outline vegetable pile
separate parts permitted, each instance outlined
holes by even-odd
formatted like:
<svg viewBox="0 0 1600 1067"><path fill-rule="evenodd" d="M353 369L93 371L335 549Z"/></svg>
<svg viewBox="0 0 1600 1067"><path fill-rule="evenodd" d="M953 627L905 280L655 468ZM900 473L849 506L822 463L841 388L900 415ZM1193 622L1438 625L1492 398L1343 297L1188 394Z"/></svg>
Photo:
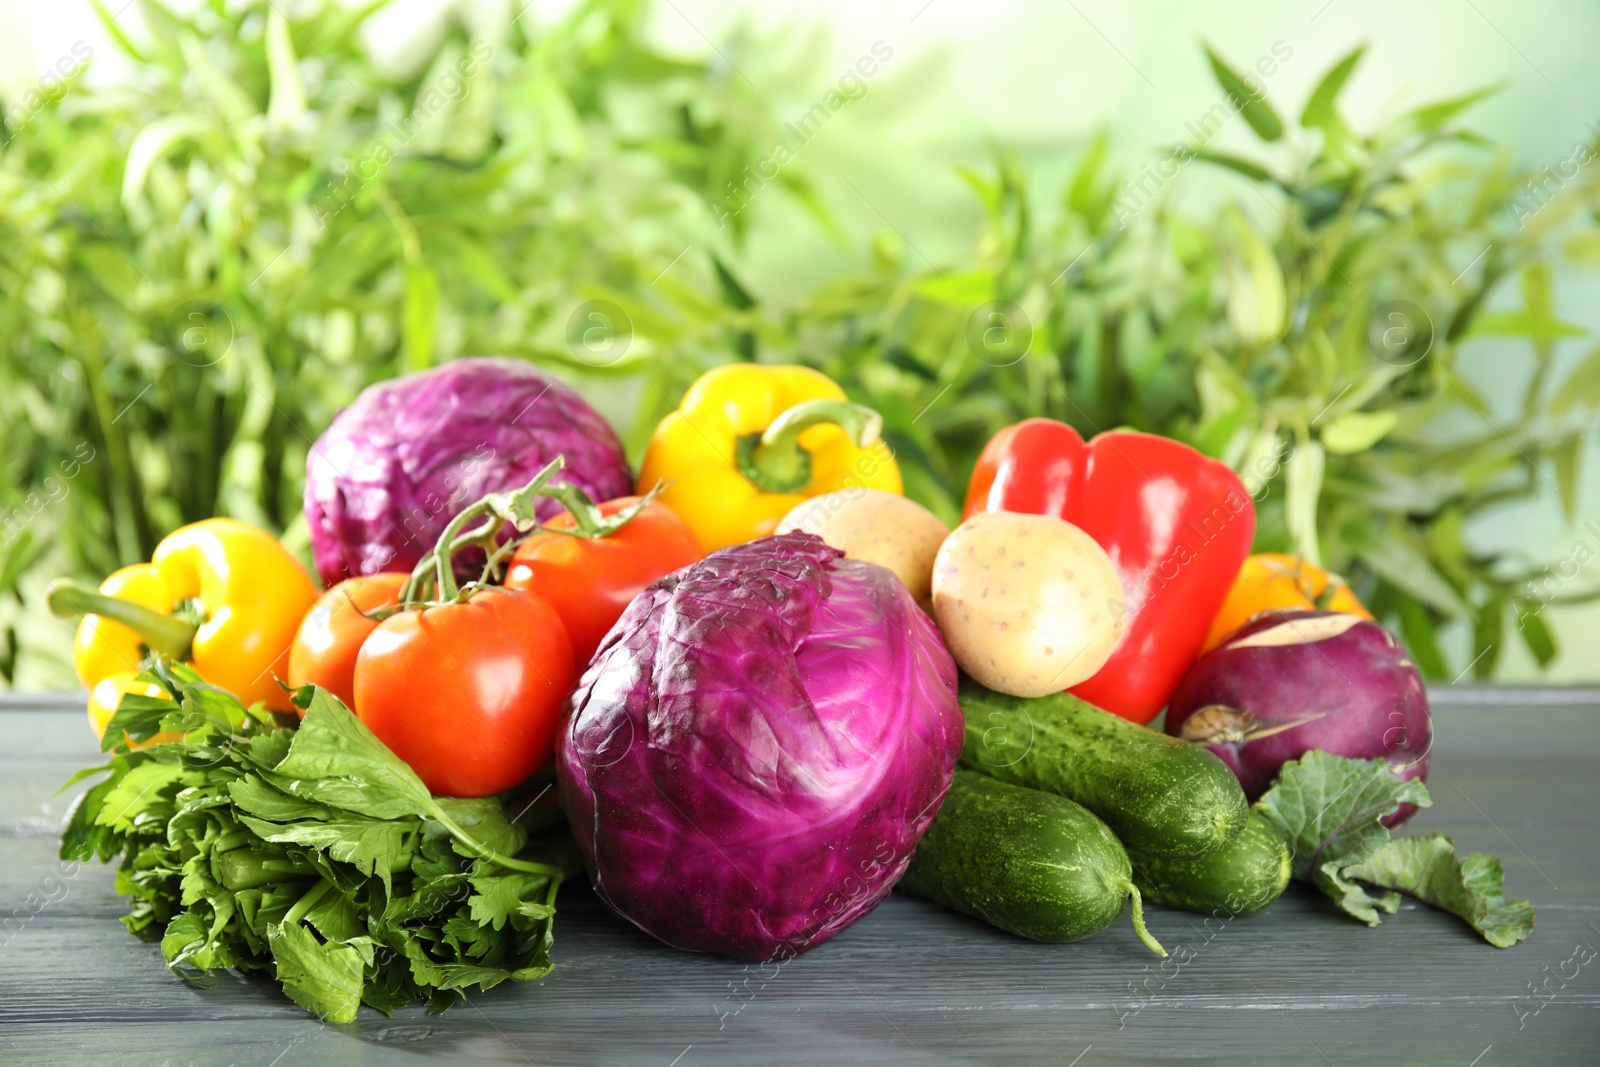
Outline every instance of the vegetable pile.
<svg viewBox="0 0 1600 1067"><path fill-rule="evenodd" d="M1529 936L1533 909L1503 896L1500 863L1435 836L1393 839L1389 830L1422 805L1432 726L1421 680L1397 639L1371 619L1337 576L1284 557L1248 557L1254 503L1233 471L1176 441L1118 430L1086 442L1067 425L1034 418L1000 433L985 451L955 530L905 498L876 416L814 370L741 364L710 371L659 426L634 483L593 412L549 383L518 409L540 378L493 359L469 362L369 390L329 431L330 448L361 471L307 504L320 519L324 594L272 536L233 520L212 519L173 532L148 566L114 573L98 592L62 584L51 605L84 616L74 653L107 762L63 833L63 857L117 860L131 931L159 942L169 967L191 981L218 967L272 974L294 1000L332 1020L420 1000L443 1011L471 989L548 974L556 890L582 870L611 911L669 946L751 960L787 960L838 935L900 887L1025 938L1068 943L1106 930L1128 908L1137 939L1164 956L1144 903L1230 916L1262 911L1299 878L1373 926L1406 894L1455 914L1500 948ZM432 547L411 552L397 513L466 455L492 459L469 483L479 498L426 505ZM1145 725L1165 706L1165 733Z"/></svg>

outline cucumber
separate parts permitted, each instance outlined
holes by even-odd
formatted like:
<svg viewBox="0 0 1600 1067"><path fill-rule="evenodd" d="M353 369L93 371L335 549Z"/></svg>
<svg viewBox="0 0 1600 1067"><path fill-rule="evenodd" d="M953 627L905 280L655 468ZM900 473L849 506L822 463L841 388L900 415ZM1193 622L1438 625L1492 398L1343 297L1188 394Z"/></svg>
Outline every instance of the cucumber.
<svg viewBox="0 0 1600 1067"><path fill-rule="evenodd" d="M959 767L941 809L918 846L898 887L978 918L1004 930L1041 942L1072 942L1104 930L1121 912L1125 899L1132 898L1132 921L1139 938L1154 952L1167 955L1145 928L1139 891L1131 880L1131 867L1126 851L1109 828L1086 809L1064 798L1004 783Z"/></svg>
<svg viewBox="0 0 1600 1067"><path fill-rule="evenodd" d="M1285 834L1257 811L1251 810L1244 831L1217 852L1198 860L1176 860L1148 857L1130 851L1134 881L1147 899L1164 905L1221 916L1247 914L1268 906L1283 893L1291 873L1290 852Z"/></svg>
<svg viewBox="0 0 1600 1067"><path fill-rule="evenodd" d="M997 693L964 678L959 698L967 721L962 764L999 780L1060 795L1082 805L1101 818L1131 850L1155 858L1194 859L1217 851L1244 829L1249 805L1237 778L1219 758L1204 747L1139 726L1063 692L1036 698L1019 698Z"/></svg>

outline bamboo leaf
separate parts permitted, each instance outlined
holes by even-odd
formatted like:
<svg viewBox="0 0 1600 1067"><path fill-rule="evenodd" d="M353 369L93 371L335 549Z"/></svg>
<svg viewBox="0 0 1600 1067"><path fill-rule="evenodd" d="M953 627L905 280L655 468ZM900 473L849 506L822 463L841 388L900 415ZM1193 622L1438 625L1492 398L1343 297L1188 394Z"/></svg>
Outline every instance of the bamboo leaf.
<svg viewBox="0 0 1600 1067"><path fill-rule="evenodd" d="M1555 640L1537 607L1533 607L1518 618L1519 631L1528 650L1541 668L1545 668L1554 660L1557 650Z"/></svg>
<svg viewBox="0 0 1600 1067"><path fill-rule="evenodd" d="M412 261L405 265L404 336L408 366L413 369L422 369L432 365L439 306L439 285L437 276L424 262Z"/></svg>
<svg viewBox="0 0 1600 1067"><path fill-rule="evenodd" d="M1398 422L1399 413L1394 410L1367 413L1363 412L1351 412L1328 422L1321 430L1319 438L1328 452L1339 455L1351 455L1367 451L1391 431Z"/></svg>
<svg viewBox="0 0 1600 1067"><path fill-rule="evenodd" d="M1532 310L1519 310L1487 313L1479 316L1467 332L1466 337L1497 336L1518 336L1527 338L1537 343L1547 343L1564 337L1581 336L1587 332L1584 328Z"/></svg>
<svg viewBox="0 0 1600 1067"><path fill-rule="evenodd" d="M1358 46L1331 68L1311 94L1301 114L1301 125L1306 128L1322 129L1329 137L1344 135L1344 125L1338 114L1336 104L1337 98L1349 77L1364 54L1367 45L1363 44Z"/></svg>
<svg viewBox="0 0 1600 1067"><path fill-rule="evenodd" d="M1550 402L1550 412L1559 418L1580 407L1594 408L1600 406L1600 345L1589 352L1561 383Z"/></svg>
<svg viewBox="0 0 1600 1067"><path fill-rule="evenodd" d="M1205 49L1216 79L1230 97L1230 104L1263 140L1271 142L1281 138L1283 134L1283 123L1268 103L1259 88L1253 88L1238 74L1213 50L1208 45Z"/></svg>

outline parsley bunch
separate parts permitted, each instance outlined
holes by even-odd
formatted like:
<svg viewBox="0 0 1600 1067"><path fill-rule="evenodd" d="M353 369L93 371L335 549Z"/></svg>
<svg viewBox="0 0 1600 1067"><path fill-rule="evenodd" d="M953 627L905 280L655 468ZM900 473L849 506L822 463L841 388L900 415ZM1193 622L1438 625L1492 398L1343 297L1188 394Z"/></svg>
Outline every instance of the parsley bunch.
<svg viewBox="0 0 1600 1067"><path fill-rule="evenodd" d="M362 1002L387 1013L420 999L434 1012L447 1010L470 988L488 989L507 979L537 979L549 973L555 896L563 879L581 871L581 861L563 830L534 842L495 797L465 800L433 797L415 774L328 692L308 688L298 695L307 710L299 729L282 728L268 712L247 708L179 664L157 664L146 676L176 698L127 697L105 733L110 763L80 772L72 781L105 774L76 804L62 836L62 859L121 858L115 888L133 901L124 922L137 936L159 941L168 967L193 982L215 967L273 974L291 999L332 1022L351 1022ZM559 820L559 813L539 795L520 820L535 827Z"/></svg>

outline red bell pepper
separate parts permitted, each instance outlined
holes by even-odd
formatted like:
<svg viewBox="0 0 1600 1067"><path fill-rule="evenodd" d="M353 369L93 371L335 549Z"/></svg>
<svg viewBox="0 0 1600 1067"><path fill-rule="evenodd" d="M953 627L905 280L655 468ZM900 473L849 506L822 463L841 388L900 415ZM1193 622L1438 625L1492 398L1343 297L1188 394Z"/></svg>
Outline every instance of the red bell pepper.
<svg viewBox="0 0 1600 1067"><path fill-rule="evenodd" d="M963 517L982 511L1007 511L1052 515L1076 524L1105 549L1120 574L1126 600L1123 637L1102 669L1070 692L1134 722L1145 723L1156 716L1197 654L1251 547L1255 524L1254 501L1234 471L1183 443L1155 435L1121 430L1100 433L1086 444L1074 428L1050 419L1032 418L1006 428L989 441L978 460L967 493Z"/></svg>

